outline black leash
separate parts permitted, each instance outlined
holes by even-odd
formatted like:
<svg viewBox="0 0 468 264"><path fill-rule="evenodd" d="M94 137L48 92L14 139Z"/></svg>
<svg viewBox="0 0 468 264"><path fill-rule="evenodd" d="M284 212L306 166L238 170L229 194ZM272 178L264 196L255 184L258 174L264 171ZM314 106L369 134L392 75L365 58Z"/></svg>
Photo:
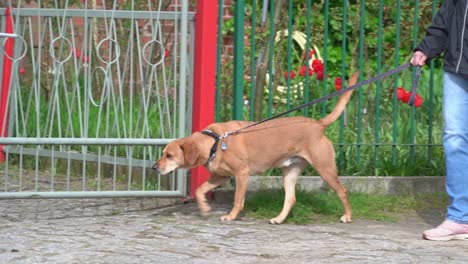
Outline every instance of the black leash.
<svg viewBox="0 0 468 264"><path fill-rule="evenodd" d="M383 79L389 76L393 75L406 69L413 65L409 63L405 63L395 68L366 80L357 83L353 85L329 94L317 99L308 102L293 108L287 111L254 123L245 127L241 128L237 130L225 133L225 138L229 135L237 134L241 131L246 129L285 115L311 105L313 105L332 98L343 94L349 91L354 90L361 87ZM416 70L412 85L411 94L409 102L409 106L413 106L415 102L415 98L417 91L418 82L421 74L421 66L415 66Z"/></svg>
<svg viewBox="0 0 468 264"><path fill-rule="evenodd" d="M412 106L415 104L415 100L417 92L418 84L421 73L421 66L415 66L415 75L413 81L411 91L411 95L408 103L411 107Z"/></svg>
<svg viewBox="0 0 468 264"><path fill-rule="evenodd" d="M409 63L405 63L395 68L366 80L357 83L353 85L329 94L317 99L308 102L293 108L289 110L271 117L262 120L233 131L226 132L220 136L213 132L214 131L206 130L202 131L203 134L213 137L216 140L210 151L210 161L214 159L216 150L220 139L222 143L221 149L224 150L226 149L226 145L225 140L228 136L237 134L244 130L288 114L295 111L299 110L305 107L319 103L332 98L343 94L349 91L354 90L361 87L383 79L390 76L402 71L410 67L412 65ZM412 107L414 105L416 96L419 79L421 72L421 66L415 66L416 69L414 78L412 83L411 94L408 104Z"/></svg>

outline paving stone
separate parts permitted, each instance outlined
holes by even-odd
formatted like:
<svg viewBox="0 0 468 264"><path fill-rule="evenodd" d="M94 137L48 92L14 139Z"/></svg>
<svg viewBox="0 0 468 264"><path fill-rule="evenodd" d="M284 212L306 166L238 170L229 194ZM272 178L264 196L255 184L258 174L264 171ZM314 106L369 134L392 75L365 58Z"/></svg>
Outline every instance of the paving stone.
<svg viewBox="0 0 468 264"><path fill-rule="evenodd" d="M465 263L468 258L468 241L433 242L421 240L421 232L443 220L443 216L435 214L413 214L403 217L399 222L381 222L356 219L352 224L335 223L296 225L292 224L270 225L267 219L254 219L244 216L240 221L220 222L218 218L230 210L227 204L214 204L212 214L205 218L199 216L195 203L166 206L152 199L124 199L66 200L10 200L0 201L0 263L348 263Z"/></svg>

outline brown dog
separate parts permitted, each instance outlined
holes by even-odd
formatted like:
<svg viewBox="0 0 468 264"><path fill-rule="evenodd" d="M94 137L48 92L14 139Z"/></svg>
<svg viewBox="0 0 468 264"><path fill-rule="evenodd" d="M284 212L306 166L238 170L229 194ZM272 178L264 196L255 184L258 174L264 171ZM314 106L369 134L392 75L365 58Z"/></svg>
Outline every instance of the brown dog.
<svg viewBox="0 0 468 264"><path fill-rule="evenodd" d="M237 130L252 124L252 122L238 121L211 124L204 132L197 132L188 137L173 141L164 148L162 157L153 167L159 174L167 174L178 168L191 168L202 165L208 168L212 176L196 190L196 198L201 214L206 215L210 210L205 194L226 182L230 176L235 176L236 184L234 207L228 215L222 216L220 220L234 220L243 208L249 175L263 172L268 169L276 167L282 169L284 176L285 199L283 209L278 216L269 221L273 224L280 224L285 220L295 202L295 185L298 176L308 164L313 165L323 179L337 194L342 202L345 213L341 218L341 222L347 223L352 221L352 213L346 190L341 184L338 177L333 146L324 134L326 127L336 121L344 110L352 94L351 90L341 96L335 108L329 115L318 121L303 117L291 117L274 119L243 130L239 133L223 138L218 135ZM358 77L357 73L350 78L349 85L356 84Z"/></svg>

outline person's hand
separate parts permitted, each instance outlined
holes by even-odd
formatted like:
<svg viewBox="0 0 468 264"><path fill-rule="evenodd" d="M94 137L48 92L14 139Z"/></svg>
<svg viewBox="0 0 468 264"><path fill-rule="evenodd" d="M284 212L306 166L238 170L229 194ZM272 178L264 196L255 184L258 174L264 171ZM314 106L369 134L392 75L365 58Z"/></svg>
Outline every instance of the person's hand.
<svg viewBox="0 0 468 264"><path fill-rule="evenodd" d="M423 66L425 63L427 59L427 57L424 53L420 51L416 51L413 55L410 61L411 64L415 66Z"/></svg>

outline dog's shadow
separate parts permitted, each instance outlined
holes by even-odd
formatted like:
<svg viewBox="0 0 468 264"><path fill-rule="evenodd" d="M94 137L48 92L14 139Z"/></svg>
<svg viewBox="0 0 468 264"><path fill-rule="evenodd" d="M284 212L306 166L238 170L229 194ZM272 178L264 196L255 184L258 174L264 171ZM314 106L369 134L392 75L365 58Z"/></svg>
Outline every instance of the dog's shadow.
<svg viewBox="0 0 468 264"><path fill-rule="evenodd" d="M211 200L209 203L211 210L207 216L202 216L195 201L191 201L162 208L153 211L152 214L154 217L158 216L167 217L171 217L178 216L197 219L195 218L209 219L214 218L219 219L219 217L228 213L232 207L232 204Z"/></svg>

